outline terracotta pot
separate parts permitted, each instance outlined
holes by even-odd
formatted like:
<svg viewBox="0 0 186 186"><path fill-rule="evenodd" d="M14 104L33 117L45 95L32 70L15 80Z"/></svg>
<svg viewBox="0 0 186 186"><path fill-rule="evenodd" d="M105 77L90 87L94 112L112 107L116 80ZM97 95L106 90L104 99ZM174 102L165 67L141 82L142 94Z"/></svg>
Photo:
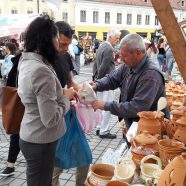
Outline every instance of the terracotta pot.
<svg viewBox="0 0 186 186"><path fill-rule="evenodd" d="M178 123L178 128L175 133L174 136L174 138L182 142L186 145L186 112L181 118L176 121L177 125Z"/></svg>
<svg viewBox="0 0 186 186"><path fill-rule="evenodd" d="M166 167L162 173L159 180L158 185L159 186L165 186L163 185L172 186L186 186L186 153L182 153L182 155L175 157Z"/></svg>
<svg viewBox="0 0 186 186"><path fill-rule="evenodd" d="M158 141L159 149L159 155L162 162L163 167L166 167L169 162L175 157L178 155L179 155L183 152L184 148L184 144L178 141L170 139L163 139Z"/></svg>
<svg viewBox="0 0 186 186"><path fill-rule="evenodd" d="M129 184L127 183L122 182L118 181L111 181L105 186L129 186Z"/></svg>
<svg viewBox="0 0 186 186"><path fill-rule="evenodd" d="M138 115L140 118L139 123L138 121L138 125L137 134L141 134L144 131L148 131L151 135L155 135L157 134L161 136L162 136L161 131L162 127L160 121L161 120L163 120L164 114L163 112L160 112L157 117L158 118L155 118L156 112L146 111L142 111L144 112L139 112Z"/></svg>
<svg viewBox="0 0 186 186"><path fill-rule="evenodd" d="M138 148L133 148L131 149L132 155L132 159L136 165L138 169L139 167L140 169L140 165L141 161L145 156L153 154L151 155L155 155L155 153L152 149L141 147L136 147ZM153 160L149 160L148 162L154 162Z"/></svg>
<svg viewBox="0 0 186 186"><path fill-rule="evenodd" d="M175 101L171 104L173 105L169 108L172 110L175 110L179 107L183 105L183 103L181 102Z"/></svg>
<svg viewBox="0 0 186 186"><path fill-rule="evenodd" d="M184 111L182 110L177 110L177 109L181 108L179 106L176 110L172 110L171 113L173 117L172 118L172 122L171 120L172 124L172 130L173 136L174 134L178 128L178 125L177 120L182 117L182 116L184 113Z"/></svg>
<svg viewBox="0 0 186 186"><path fill-rule="evenodd" d="M106 164L95 164L91 166L91 174L89 178L89 183L93 186L97 186L97 185L101 186L105 186L110 181L114 175L114 167L110 165Z"/></svg>
<svg viewBox="0 0 186 186"><path fill-rule="evenodd" d="M173 130L173 125L171 121L165 118L164 119L164 120L162 124L162 133L164 134L166 134L170 137L168 138L172 138L174 133Z"/></svg>
<svg viewBox="0 0 186 186"><path fill-rule="evenodd" d="M168 104L168 108L170 108L172 104L173 100L173 96L172 92L167 92L166 95L167 100Z"/></svg>
<svg viewBox="0 0 186 186"><path fill-rule="evenodd" d="M158 142L159 135L157 134L154 136L151 135L151 133L150 135L148 131L143 131L142 133L137 135L134 139L135 142L137 146L142 146L146 148L152 149L154 152L158 152L158 146L157 142Z"/></svg>

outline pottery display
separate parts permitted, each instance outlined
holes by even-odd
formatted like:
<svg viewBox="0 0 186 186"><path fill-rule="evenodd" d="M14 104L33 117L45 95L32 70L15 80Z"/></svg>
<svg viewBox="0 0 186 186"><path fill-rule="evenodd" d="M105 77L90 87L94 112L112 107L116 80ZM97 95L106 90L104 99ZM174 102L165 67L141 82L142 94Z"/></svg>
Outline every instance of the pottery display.
<svg viewBox="0 0 186 186"><path fill-rule="evenodd" d="M151 135L148 131L143 131L142 133L137 135L134 139L134 141L130 141L132 142L131 143L134 147L134 142L135 142L136 146L141 146L152 149L154 152L158 152L158 143L157 145L158 140L159 136L160 138L159 134L154 135L156 136Z"/></svg>
<svg viewBox="0 0 186 186"><path fill-rule="evenodd" d="M153 112L149 111L142 111L137 114L140 118L139 123L138 121L138 125L137 134L141 134L144 131L148 131L150 134L155 136L157 134L161 136L162 136L161 131L162 127L161 125L161 121L163 121L164 115L164 113L163 112L159 112L156 118L155 119L156 113L156 111Z"/></svg>
<svg viewBox="0 0 186 186"><path fill-rule="evenodd" d="M145 181L149 178L154 178L154 173L157 172L161 172L162 170L162 166L160 158L156 157L158 156L151 155L149 155L145 157L141 160L141 166L140 164L141 172L141 178ZM147 163L146 161L150 159L154 159L155 160L157 164L151 163ZM156 180L156 184L158 181L159 180Z"/></svg>
<svg viewBox="0 0 186 186"><path fill-rule="evenodd" d="M183 152L184 148L185 145L183 143L176 140L170 139L163 139L158 141L159 149L159 155L162 162L163 167L167 167L166 166L172 159L178 155L179 155Z"/></svg>
<svg viewBox="0 0 186 186"><path fill-rule="evenodd" d="M136 166L132 160L128 158L124 157L126 158L122 158L116 163L114 173L114 178L112 179L117 180L122 182L126 182L130 183L135 173L136 167Z"/></svg>
<svg viewBox="0 0 186 186"><path fill-rule="evenodd" d="M88 182L91 186L104 186L111 181L111 180L114 175L114 167L110 165L106 164L101 164L101 163L99 164L95 164L91 166L91 173L89 177Z"/></svg>
<svg viewBox="0 0 186 186"><path fill-rule="evenodd" d="M165 168L162 173L158 182L158 186L186 186L186 153L182 153L181 155L174 158Z"/></svg>

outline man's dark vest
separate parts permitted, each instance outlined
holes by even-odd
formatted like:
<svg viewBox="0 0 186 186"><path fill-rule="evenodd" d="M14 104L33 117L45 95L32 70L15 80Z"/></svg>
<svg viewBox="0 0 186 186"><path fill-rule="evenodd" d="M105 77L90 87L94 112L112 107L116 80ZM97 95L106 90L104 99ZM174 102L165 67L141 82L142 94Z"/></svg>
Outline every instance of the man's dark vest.
<svg viewBox="0 0 186 186"><path fill-rule="evenodd" d="M154 62L149 61L149 58L147 57L146 63L145 61L143 68L142 66L140 73L134 77L133 82L136 82L132 84L131 84L129 88L129 90L127 96L127 101L129 102L134 96L135 91L138 83L139 79L143 73L149 70L154 70L160 73L161 76L163 81L164 87L165 85L165 81L164 76L157 66L154 66L156 65L152 63ZM157 98L152 105L149 111L153 111L157 110L157 103L159 98ZM169 110L167 108L162 111L165 113L165 117L169 119L170 117ZM132 124L133 121L138 121L139 119L138 115L136 118L128 118L129 123ZM161 97L166 97L166 94L164 90L162 93L163 94L159 96ZM128 67L125 72L125 75L129 73L130 69Z"/></svg>

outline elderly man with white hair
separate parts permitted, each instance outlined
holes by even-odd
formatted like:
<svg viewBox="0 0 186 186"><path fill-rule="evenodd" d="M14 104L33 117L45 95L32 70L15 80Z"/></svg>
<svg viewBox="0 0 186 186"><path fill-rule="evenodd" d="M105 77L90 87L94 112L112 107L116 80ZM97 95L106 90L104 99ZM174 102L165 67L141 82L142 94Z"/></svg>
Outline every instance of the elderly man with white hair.
<svg viewBox="0 0 186 186"><path fill-rule="evenodd" d="M162 73L157 66L150 62L148 55L147 56L145 45L142 38L137 34L129 34L121 40L120 47L121 56L123 63L120 67L104 77L91 83L93 89L97 91L113 90L120 87L121 93L121 102L119 103L115 101L109 102L110 100L105 101L101 100L96 100L93 105L94 110L99 109L109 111L113 114L123 118L128 129L131 126L132 122L140 120L137 113L143 111L157 111L157 103L160 97L165 97L165 82L164 77ZM162 111L165 113L165 117L169 119L169 113L167 108Z"/></svg>
<svg viewBox="0 0 186 186"><path fill-rule="evenodd" d="M115 69L114 60L114 47L119 43L120 35L121 34L119 30L115 29L112 29L108 31L107 36L107 41L106 41L102 44L100 46L97 51L96 55L96 59L93 70L93 75L94 79L100 79L104 77L108 74L113 70ZM115 134L111 134L109 130L109 122L111 115L112 114L108 111L102 111L102 115L103 117L101 123L99 123L98 128L96 132L96 134L100 136L100 138L105 138L112 139L116 138L116 135ZM99 100L100 99L106 101L110 101L110 102L114 100L114 91L112 90L105 91L101 92L97 92L97 96Z"/></svg>

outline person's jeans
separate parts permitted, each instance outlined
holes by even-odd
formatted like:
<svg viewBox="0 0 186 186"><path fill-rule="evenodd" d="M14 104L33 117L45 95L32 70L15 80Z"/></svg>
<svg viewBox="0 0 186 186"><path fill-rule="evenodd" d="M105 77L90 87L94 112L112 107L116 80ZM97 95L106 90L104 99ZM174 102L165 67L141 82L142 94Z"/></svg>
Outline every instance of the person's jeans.
<svg viewBox="0 0 186 186"><path fill-rule="evenodd" d="M159 54L158 57L159 68L163 71L164 71L164 56L161 54Z"/></svg>
<svg viewBox="0 0 186 186"><path fill-rule="evenodd" d="M17 159L17 157L20 151L19 140L19 134L12 134L10 137L10 143L8 157L8 162L13 163L15 163Z"/></svg>
<svg viewBox="0 0 186 186"><path fill-rule="evenodd" d="M173 68L174 62L175 61L171 59L167 61L167 71L168 75L172 75L171 74Z"/></svg>
<svg viewBox="0 0 186 186"><path fill-rule="evenodd" d="M30 143L22 140L20 138L20 142L19 140L21 150L26 160L27 168L26 170L27 186L52 186L52 175L54 166L54 162L56 147L57 141L49 143L43 144Z"/></svg>
<svg viewBox="0 0 186 186"><path fill-rule="evenodd" d="M85 183L87 176L89 168L89 165L86 166L77 168L76 171L76 182L75 186L85 186ZM62 173L63 171L64 170L56 167L54 167L53 175L52 180L52 186L60 186L59 179L59 177Z"/></svg>
<svg viewBox="0 0 186 186"><path fill-rule="evenodd" d="M109 129L110 125L109 121L111 116L111 113L108 111L102 111L102 120L100 124L98 124L97 129L101 129L100 130L99 134L101 135L105 135L105 134L109 133ZM110 91L97 92L97 98L104 101L105 102L112 102L114 99L114 91L112 90L108 90Z"/></svg>

